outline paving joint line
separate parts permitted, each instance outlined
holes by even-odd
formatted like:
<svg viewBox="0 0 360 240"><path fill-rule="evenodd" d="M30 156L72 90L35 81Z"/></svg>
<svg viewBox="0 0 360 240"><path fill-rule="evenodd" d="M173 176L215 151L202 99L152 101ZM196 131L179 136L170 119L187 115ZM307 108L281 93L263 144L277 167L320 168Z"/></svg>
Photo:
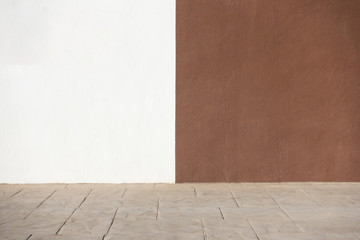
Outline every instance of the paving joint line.
<svg viewBox="0 0 360 240"><path fill-rule="evenodd" d="M194 191L195 198L197 198L197 192L195 187L192 187Z"/></svg>
<svg viewBox="0 0 360 240"><path fill-rule="evenodd" d="M205 232L205 225L203 223L202 218L201 221L200 220L203 235L203 240L207 240L207 236Z"/></svg>
<svg viewBox="0 0 360 240"><path fill-rule="evenodd" d="M11 198L23 191L23 189L20 189L20 190L10 196Z"/></svg>
<svg viewBox="0 0 360 240"><path fill-rule="evenodd" d="M257 240L261 240L260 239L253 226L250 221L250 219L247 219L248 222L251 228L257 239Z"/></svg>
<svg viewBox="0 0 360 240"><path fill-rule="evenodd" d="M298 187L296 189L302 193L306 196L312 201L313 201L318 204L319 204L319 202L311 197L311 196L302 189Z"/></svg>
<svg viewBox="0 0 360 240"><path fill-rule="evenodd" d="M24 220L29 216L37 209L46 201L53 195L56 193L56 190L54 191L47 197L41 202L30 212L22 219Z"/></svg>
<svg viewBox="0 0 360 240"><path fill-rule="evenodd" d="M124 198L124 196L127 190L127 188L124 189L121 199L122 198Z"/></svg>
<svg viewBox="0 0 360 240"><path fill-rule="evenodd" d="M302 189L298 187L296 189L298 190L308 197L311 198L311 196Z"/></svg>
<svg viewBox="0 0 360 240"><path fill-rule="evenodd" d="M222 219L225 220L223 213L220 207L217 208L219 209Z"/></svg>
<svg viewBox="0 0 360 240"><path fill-rule="evenodd" d="M157 221L159 214L160 200L160 199L158 196L157 206L156 219Z"/></svg>
<svg viewBox="0 0 360 240"><path fill-rule="evenodd" d="M239 206L240 208L240 206L235 197L232 191L230 191L231 194L238 208Z"/></svg>
<svg viewBox="0 0 360 240"><path fill-rule="evenodd" d="M107 231L103 236L102 240L106 239L105 238L108 234L113 224L118 211L118 208L120 207L118 207L115 212L109 227Z"/></svg>
<svg viewBox="0 0 360 240"><path fill-rule="evenodd" d="M92 191L94 189L91 189L87 194L82 201L73 211L70 215L64 222L60 227L55 234L55 235L59 235L58 234L61 230L63 227L76 211L85 201Z"/></svg>

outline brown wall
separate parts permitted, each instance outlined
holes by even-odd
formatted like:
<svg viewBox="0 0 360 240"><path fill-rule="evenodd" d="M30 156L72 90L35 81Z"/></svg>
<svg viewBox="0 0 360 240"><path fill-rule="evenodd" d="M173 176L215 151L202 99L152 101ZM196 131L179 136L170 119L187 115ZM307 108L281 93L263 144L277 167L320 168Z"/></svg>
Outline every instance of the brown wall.
<svg viewBox="0 0 360 240"><path fill-rule="evenodd" d="M360 181L360 0L354 0L237 0L177 0L177 25L176 142L176 182L301 181Z"/></svg>

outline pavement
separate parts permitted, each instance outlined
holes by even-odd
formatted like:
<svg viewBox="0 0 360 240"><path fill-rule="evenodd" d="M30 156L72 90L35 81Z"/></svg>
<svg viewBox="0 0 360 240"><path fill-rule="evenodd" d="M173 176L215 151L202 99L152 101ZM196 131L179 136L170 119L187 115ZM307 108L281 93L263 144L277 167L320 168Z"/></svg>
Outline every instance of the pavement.
<svg viewBox="0 0 360 240"><path fill-rule="evenodd" d="M226 183L204 184L31 184L22 185L0 184L0 240L72 240L76 239L87 240L184 240L286 240L360 240L360 183L310 183Z"/></svg>

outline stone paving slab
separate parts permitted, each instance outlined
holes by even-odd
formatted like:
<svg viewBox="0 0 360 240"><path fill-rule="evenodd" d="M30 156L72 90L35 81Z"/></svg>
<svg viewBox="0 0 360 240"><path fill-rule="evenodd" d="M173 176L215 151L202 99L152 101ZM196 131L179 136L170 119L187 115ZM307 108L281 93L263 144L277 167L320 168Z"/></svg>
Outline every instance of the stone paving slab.
<svg viewBox="0 0 360 240"><path fill-rule="evenodd" d="M267 240L271 239L282 240L286 239L313 240L360 240L360 183L231 183L199 184L40 184L18 185L0 184L0 240L71 240L75 239L120 240L125 239L148 240L180 240L184 239L215 240Z"/></svg>

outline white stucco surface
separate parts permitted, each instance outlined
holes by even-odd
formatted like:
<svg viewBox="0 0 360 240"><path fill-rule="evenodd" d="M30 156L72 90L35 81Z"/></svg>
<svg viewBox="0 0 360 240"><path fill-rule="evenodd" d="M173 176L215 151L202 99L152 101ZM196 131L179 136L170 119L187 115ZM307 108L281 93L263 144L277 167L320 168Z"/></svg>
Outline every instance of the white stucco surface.
<svg viewBox="0 0 360 240"><path fill-rule="evenodd" d="M2 0L0 7L0 182L5 183L84 182L105 182L109 183L132 182L175 182L175 0L26 0L20 1Z"/></svg>

